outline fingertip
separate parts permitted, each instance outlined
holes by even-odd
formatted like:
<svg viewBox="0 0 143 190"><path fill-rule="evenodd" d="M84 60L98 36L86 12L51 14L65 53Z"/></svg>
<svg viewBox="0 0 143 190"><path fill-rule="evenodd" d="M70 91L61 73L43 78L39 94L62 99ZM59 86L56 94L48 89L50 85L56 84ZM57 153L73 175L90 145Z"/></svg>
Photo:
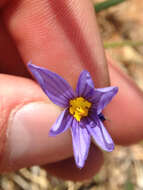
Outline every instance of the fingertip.
<svg viewBox="0 0 143 190"><path fill-rule="evenodd" d="M114 85L119 87L119 91L112 101L107 107L105 111L105 116L111 120L105 122L107 126L108 130L115 141L116 143L124 145L129 145L140 141L143 137L143 119L142 115L143 111L143 93L137 86L132 79L128 76L119 68L115 62L108 58L109 67L109 71L111 80L111 85L115 86Z"/></svg>

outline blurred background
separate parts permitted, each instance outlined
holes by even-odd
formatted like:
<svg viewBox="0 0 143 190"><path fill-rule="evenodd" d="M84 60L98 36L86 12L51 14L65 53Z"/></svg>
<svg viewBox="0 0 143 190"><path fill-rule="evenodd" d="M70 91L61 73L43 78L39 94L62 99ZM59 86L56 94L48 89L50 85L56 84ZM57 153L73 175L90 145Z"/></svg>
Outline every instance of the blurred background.
<svg viewBox="0 0 143 190"><path fill-rule="evenodd" d="M105 162L100 172L89 181L75 183L71 181L63 181L47 174L43 169L38 166L22 169L18 172L5 174L0 176L0 190L143 190L143 142L139 142L141 143L128 147L116 146L116 150L109 154L105 154ZM143 0L92 0L93 4L97 13L97 18L100 30L101 35L104 45L105 49L112 58L117 61L118 65L134 80L139 87L143 90ZM119 3L116 4L114 3L109 5L107 2L115 1ZM98 3L103 3L108 6L104 6Z"/></svg>

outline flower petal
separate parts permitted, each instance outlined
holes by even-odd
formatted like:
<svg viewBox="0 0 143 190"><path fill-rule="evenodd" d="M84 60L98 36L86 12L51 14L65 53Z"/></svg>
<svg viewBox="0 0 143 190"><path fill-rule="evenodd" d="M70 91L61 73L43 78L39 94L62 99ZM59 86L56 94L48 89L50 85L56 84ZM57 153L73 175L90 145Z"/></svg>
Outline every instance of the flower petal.
<svg viewBox="0 0 143 190"><path fill-rule="evenodd" d="M92 94L92 98L89 100L92 101L94 103L93 107L97 110L97 114L99 115L107 104L109 103L116 94L118 91L118 87L104 87L106 88L101 88L95 89L94 94Z"/></svg>
<svg viewBox="0 0 143 190"><path fill-rule="evenodd" d="M55 123L50 130L49 135L51 136L55 136L59 134L64 132L65 131L70 127L71 127L73 119L73 118L69 113L68 109L65 109L60 115L58 118Z"/></svg>
<svg viewBox="0 0 143 190"><path fill-rule="evenodd" d="M111 137L100 120L99 120L95 123L94 121L90 121L90 123L86 125L87 129L95 142L100 148L108 152L111 152L114 148L114 143Z"/></svg>
<svg viewBox="0 0 143 190"><path fill-rule="evenodd" d="M78 82L76 91L77 95L77 96L81 96L86 97L89 92L92 90L90 89L94 89L94 84L92 79L89 73L89 71L88 73L85 69L80 75Z"/></svg>
<svg viewBox="0 0 143 190"><path fill-rule="evenodd" d="M73 146L74 156L76 163L77 167L82 168L84 165L88 155L90 144L91 139L89 134L88 133L87 129L84 127L79 126L79 123L75 120L73 120L72 129L71 127L72 136Z"/></svg>
<svg viewBox="0 0 143 190"><path fill-rule="evenodd" d="M72 89L70 85L61 77L55 73L52 72L44 68L39 67L29 63L28 66L33 75L36 79L40 85L43 90L52 102L62 107L67 107L69 100L73 98L74 96L73 90Z"/></svg>

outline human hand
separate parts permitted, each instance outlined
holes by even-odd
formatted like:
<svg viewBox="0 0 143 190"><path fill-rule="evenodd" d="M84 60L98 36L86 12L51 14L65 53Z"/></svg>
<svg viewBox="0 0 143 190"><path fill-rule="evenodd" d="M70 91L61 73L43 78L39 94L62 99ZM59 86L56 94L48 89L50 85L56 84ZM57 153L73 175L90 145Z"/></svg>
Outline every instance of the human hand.
<svg viewBox="0 0 143 190"><path fill-rule="evenodd" d="M0 136L0 150L1 154L0 167L0 171L6 171L15 170L22 167L27 167L36 164L43 165L51 173L65 179L80 180L89 178L95 174L101 167L103 160L103 156L100 150L96 147L92 145L85 167L81 170L77 169L72 157L72 143L70 134L68 131L54 138L48 136L49 130L61 111L58 107L51 103L37 84L31 80L28 71L24 65L30 60L35 64L46 68L57 73L68 81L74 88L80 72L85 68L90 72L97 88L109 85L108 73L105 59L92 6L88 0L64 0L51 0L36 0L16 0L4 2L4 0L0 2L1 9L0 36L1 42L0 46L1 52L0 58L1 62L0 69L1 73L0 78L0 127L1 131ZM130 144L141 140L143 136L143 127L142 129L143 120L142 116L143 110L143 97L142 93L129 78L113 65L112 61L109 59L109 72L111 81L111 85L119 87L119 93L108 106L105 111L105 116L111 120L111 122L105 121L108 130L116 143L121 144Z"/></svg>

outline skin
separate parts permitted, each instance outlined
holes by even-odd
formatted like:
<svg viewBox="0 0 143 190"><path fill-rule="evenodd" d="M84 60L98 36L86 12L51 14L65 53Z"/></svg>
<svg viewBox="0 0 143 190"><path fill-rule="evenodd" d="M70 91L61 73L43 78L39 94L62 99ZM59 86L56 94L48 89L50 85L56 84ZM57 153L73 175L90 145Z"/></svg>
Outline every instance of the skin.
<svg viewBox="0 0 143 190"><path fill-rule="evenodd" d="M110 85L109 79L110 77L111 85L119 87L119 93L107 107L104 112L105 116L111 120L104 123L116 143L124 145L128 145L140 141L143 137L143 119L142 115L143 111L143 95L131 79L115 66L115 62L110 59L106 61L96 22L96 19L92 5L89 0L61 0L57 1L43 0L18 0L8 1L2 0L0 3L1 10L0 25L0 52L1 50L0 59L0 118L0 172L11 171L36 164L42 165L52 174L65 179L70 179L75 181L89 179L98 172L103 162L103 156L101 151L96 147L92 145L90 151L85 167L81 170L76 168L72 155L72 142L70 132L68 131L54 138L48 136L49 130L56 119L61 112L61 109L50 102L39 86L31 78L31 76L26 67L27 61L32 60L32 63L49 69L57 73L63 77L75 88L78 77L80 73L83 69L87 69L91 74L97 88Z"/></svg>

